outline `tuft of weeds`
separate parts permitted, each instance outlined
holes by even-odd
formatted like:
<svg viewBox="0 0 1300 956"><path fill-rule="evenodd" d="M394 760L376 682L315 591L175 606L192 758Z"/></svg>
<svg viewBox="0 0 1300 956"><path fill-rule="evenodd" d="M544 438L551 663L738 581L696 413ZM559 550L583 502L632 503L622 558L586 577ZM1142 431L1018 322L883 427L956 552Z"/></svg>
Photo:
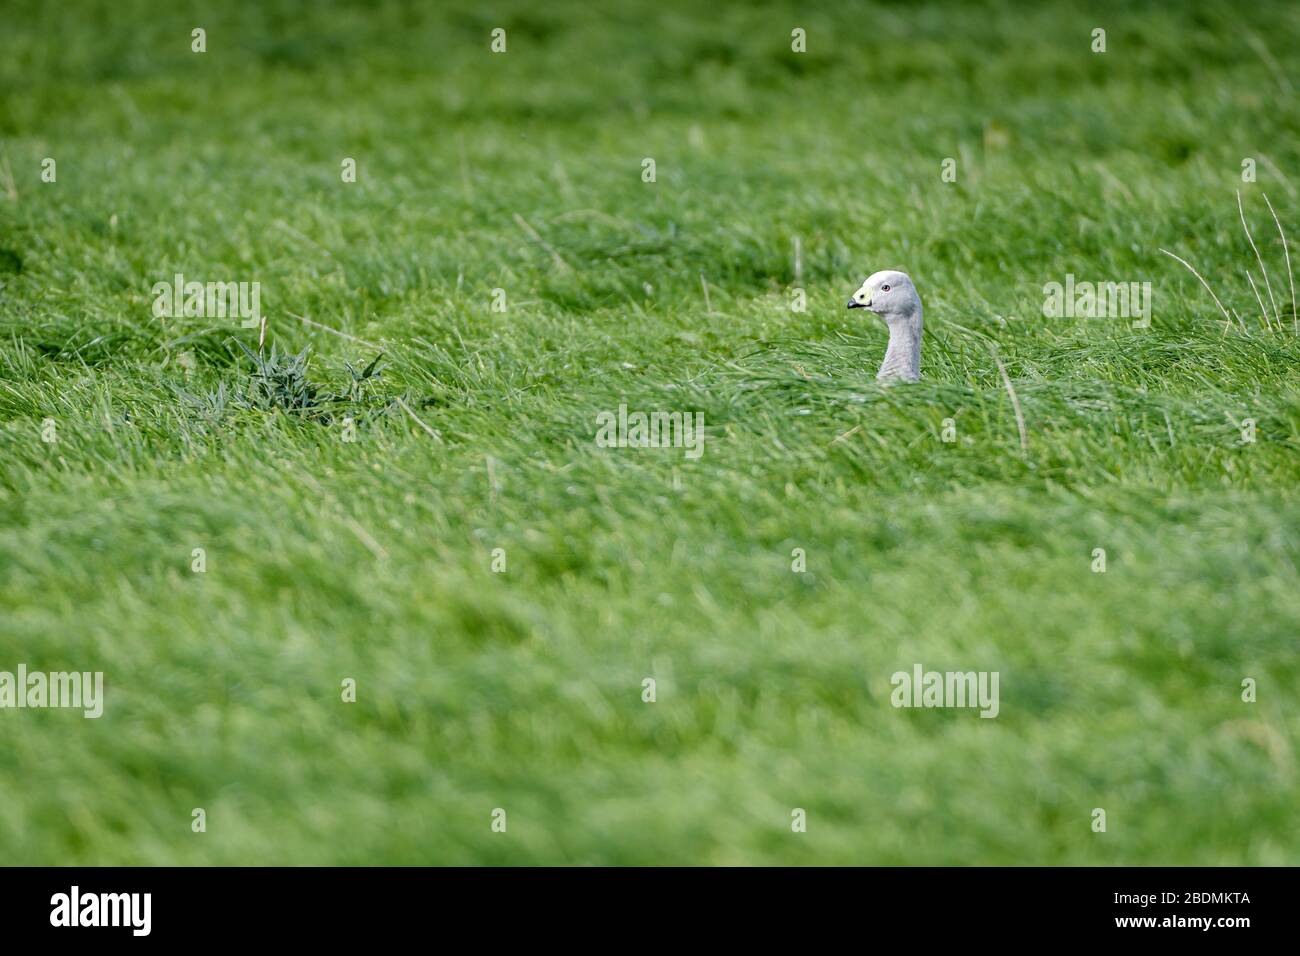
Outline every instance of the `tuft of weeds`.
<svg viewBox="0 0 1300 956"><path fill-rule="evenodd" d="M242 343L235 343L252 360L253 366L244 395L244 401L249 408L267 411L280 410L309 417L319 417L325 402L318 389L307 378L309 347L296 354L279 352L274 343L269 354L255 353Z"/></svg>
<svg viewBox="0 0 1300 956"><path fill-rule="evenodd" d="M176 393L210 422L221 421L232 408L268 412L280 411L323 424L332 424L340 407L346 407L351 415L359 420L364 413L383 412L392 402L374 393L373 386L383 373L382 352L364 366L343 362L349 379L341 391L324 391L309 379L310 347L304 347L299 353L280 352L274 343L269 353L255 352L236 339L235 343L253 363L247 379L240 388L230 389L224 380L214 389L198 395L179 388Z"/></svg>
<svg viewBox="0 0 1300 956"><path fill-rule="evenodd" d="M241 407L265 411L279 410L328 424L333 421L335 410L340 406L358 406L364 409L376 401L369 388L382 373L382 352L361 369L349 362L343 363L350 378L343 392L323 392L308 379L310 346L298 353L280 352L274 343L269 353L254 352L241 342L235 342L253 363L246 390L234 400Z"/></svg>

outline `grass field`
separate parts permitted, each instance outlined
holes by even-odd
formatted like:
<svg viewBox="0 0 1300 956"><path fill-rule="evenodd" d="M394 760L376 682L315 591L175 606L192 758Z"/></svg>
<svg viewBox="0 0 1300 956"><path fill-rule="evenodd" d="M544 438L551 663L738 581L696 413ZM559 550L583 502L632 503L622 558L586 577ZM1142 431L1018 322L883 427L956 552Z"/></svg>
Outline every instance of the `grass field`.
<svg viewBox="0 0 1300 956"><path fill-rule="evenodd" d="M0 862L34 864L1298 864L1300 346L1274 206L1300 272L1300 5L1070 6L648 3L464 4L38 2L8 2L0 38L0 669L103 671L107 697L100 720L67 709L0 709ZM152 286L179 273L198 281L260 281L268 353L309 349L311 383L353 399L307 414L245 402L259 332L231 318L154 317ZM882 325L844 303L870 271L908 270L927 307L922 383L881 388ZM1000 673L1000 713L893 708L889 678L913 667ZM1152 283L1152 322L1043 317L1043 286L1067 278ZM628 409L704 412L705 452L597 446L596 415ZM1230 329L1199 282L1161 247L1190 261L1241 320ZM1274 311L1237 211L1238 190L1278 306ZM353 388L348 371L383 354L381 373Z"/></svg>

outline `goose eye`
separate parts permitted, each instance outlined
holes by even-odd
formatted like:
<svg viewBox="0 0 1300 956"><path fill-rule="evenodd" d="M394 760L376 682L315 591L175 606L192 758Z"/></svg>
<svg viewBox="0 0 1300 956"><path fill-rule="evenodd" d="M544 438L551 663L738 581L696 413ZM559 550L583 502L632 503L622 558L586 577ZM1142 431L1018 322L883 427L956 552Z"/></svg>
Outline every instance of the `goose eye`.
<svg viewBox="0 0 1300 956"><path fill-rule="evenodd" d="M883 292L887 292L890 290L890 286L887 284L885 284L881 286L881 291Z"/></svg>

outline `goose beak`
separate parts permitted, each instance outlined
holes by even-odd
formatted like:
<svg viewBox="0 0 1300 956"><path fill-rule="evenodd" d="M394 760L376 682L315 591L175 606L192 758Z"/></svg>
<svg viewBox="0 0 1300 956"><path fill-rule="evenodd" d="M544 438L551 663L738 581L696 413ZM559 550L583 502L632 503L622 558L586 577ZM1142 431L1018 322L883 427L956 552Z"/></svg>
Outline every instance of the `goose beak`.
<svg viewBox="0 0 1300 956"><path fill-rule="evenodd" d="M848 309L861 308L865 308L869 307L870 303L860 303L853 299L849 299L847 306Z"/></svg>

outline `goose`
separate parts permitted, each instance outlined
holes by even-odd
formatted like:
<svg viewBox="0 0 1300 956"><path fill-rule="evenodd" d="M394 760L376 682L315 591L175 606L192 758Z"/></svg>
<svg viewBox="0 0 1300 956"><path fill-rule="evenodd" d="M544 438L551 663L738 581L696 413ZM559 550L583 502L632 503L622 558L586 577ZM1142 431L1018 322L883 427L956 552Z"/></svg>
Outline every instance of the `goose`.
<svg viewBox="0 0 1300 956"><path fill-rule="evenodd" d="M922 304L910 276L900 271L886 270L875 273L866 279L848 302L848 309L865 308L878 315L889 330L888 347L876 378L881 381L899 380L907 382L918 382L920 377L920 354L922 334Z"/></svg>

